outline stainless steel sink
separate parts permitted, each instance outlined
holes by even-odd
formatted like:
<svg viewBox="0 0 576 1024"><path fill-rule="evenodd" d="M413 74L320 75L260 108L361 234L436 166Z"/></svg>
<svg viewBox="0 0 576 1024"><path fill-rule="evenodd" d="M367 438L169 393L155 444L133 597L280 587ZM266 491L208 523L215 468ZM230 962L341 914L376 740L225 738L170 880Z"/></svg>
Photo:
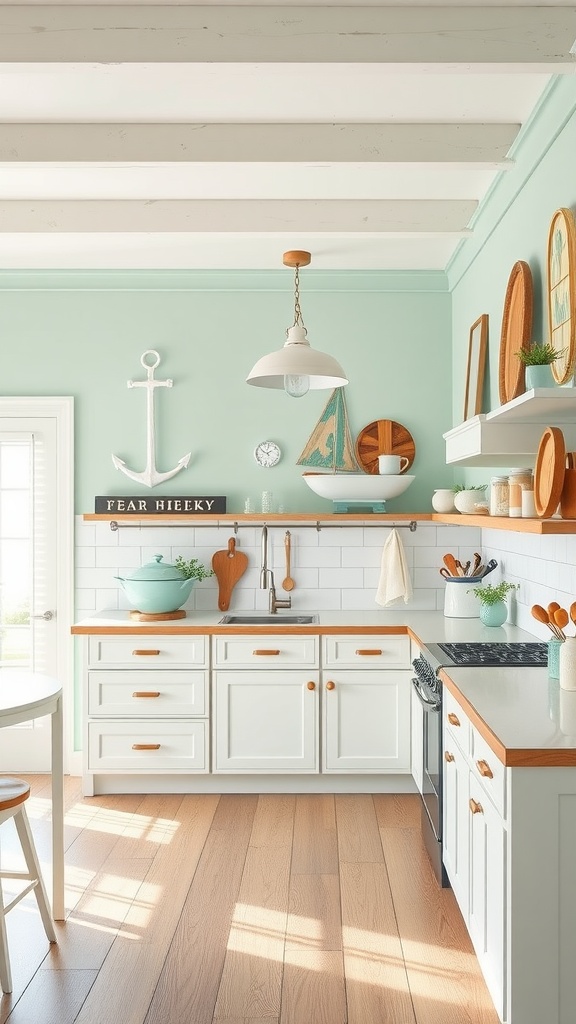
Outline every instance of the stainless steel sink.
<svg viewBox="0 0 576 1024"><path fill-rule="evenodd" d="M289 624L293 625L310 624L317 622L317 615L302 615L264 614L260 615L242 614L228 614L218 621L222 624L251 625L284 625Z"/></svg>

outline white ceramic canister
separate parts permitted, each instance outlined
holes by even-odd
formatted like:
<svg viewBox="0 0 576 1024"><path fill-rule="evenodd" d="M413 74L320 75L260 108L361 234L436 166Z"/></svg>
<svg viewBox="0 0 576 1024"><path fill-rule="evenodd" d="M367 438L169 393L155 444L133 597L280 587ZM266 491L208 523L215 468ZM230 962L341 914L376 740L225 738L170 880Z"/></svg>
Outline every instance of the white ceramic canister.
<svg viewBox="0 0 576 1024"><path fill-rule="evenodd" d="M509 517L514 517L518 518L522 516L522 491L523 487L529 488L532 482L532 473L530 469L512 469L508 478L509 485Z"/></svg>
<svg viewBox="0 0 576 1024"><path fill-rule="evenodd" d="M482 585L480 581L476 582L471 578L467 577L460 580L447 581L445 587L444 616L448 617L463 618L478 618L480 613L480 602L478 598L472 591L474 587L478 587Z"/></svg>
<svg viewBox="0 0 576 1024"><path fill-rule="evenodd" d="M559 684L561 689L576 691L576 637L567 637L561 646L559 654Z"/></svg>
<svg viewBox="0 0 576 1024"><path fill-rule="evenodd" d="M439 513L449 513L455 511L454 498L454 491L451 489L444 488L440 489L435 489L431 501L434 510Z"/></svg>

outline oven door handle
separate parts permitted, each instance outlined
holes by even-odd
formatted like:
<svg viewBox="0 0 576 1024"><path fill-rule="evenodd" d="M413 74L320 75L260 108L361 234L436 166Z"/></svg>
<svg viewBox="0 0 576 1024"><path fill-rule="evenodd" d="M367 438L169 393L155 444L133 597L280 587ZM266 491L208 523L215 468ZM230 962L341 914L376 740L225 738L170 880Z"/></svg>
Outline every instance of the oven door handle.
<svg viewBox="0 0 576 1024"><path fill-rule="evenodd" d="M429 700L423 692L417 678L412 678L412 685L421 703L429 710L435 712L440 712L440 703L432 700Z"/></svg>

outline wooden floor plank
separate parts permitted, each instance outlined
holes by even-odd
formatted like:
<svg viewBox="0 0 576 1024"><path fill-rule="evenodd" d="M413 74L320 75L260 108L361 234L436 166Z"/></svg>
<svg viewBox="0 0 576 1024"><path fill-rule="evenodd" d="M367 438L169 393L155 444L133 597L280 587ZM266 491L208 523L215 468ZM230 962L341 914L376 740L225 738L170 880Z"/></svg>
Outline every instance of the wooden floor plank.
<svg viewBox="0 0 576 1024"><path fill-rule="evenodd" d="M310 875L298 874L291 877L289 900L289 910L286 933L286 950L342 950L342 942L339 875Z"/></svg>
<svg viewBox="0 0 576 1024"><path fill-rule="evenodd" d="M377 821L380 828L385 827L414 828L420 831L421 823L421 812L422 804L419 794L373 794L373 800Z"/></svg>
<svg viewBox="0 0 576 1024"><path fill-rule="evenodd" d="M279 1017L281 994L295 803L294 797L282 798L259 796L231 930L213 1018L238 1018Z"/></svg>
<svg viewBox="0 0 576 1024"><path fill-rule="evenodd" d="M140 896L145 898L147 906L132 906L77 1020L77 1024L101 1024L102 1020L124 1024L143 1024L182 912L185 901L207 839L219 800L217 795L187 795L179 804L176 830L170 843L159 848L151 868L144 881ZM134 942L133 933L137 928L141 938Z"/></svg>
<svg viewBox="0 0 576 1024"><path fill-rule="evenodd" d="M257 796L226 795L220 798L212 827L204 848L153 997L145 1024L211 1024L228 942L236 905L257 802Z"/></svg>
<svg viewBox="0 0 576 1024"><path fill-rule="evenodd" d="M384 861L380 835L372 796L368 794L338 794L335 799L339 862L344 863L373 862L380 863Z"/></svg>
<svg viewBox="0 0 576 1024"><path fill-rule="evenodd" d="M292 950L286 952L285 967L285 976L280 1024L346 1024L347 1018L343 962L341 953L334 951L300 951Z"/></svg>
<svg viewBox="0 0 576 1024"><path fill-rule="evenodd" d="M296 803L292 863L291 874L338 874L338 853L334 798L331 794L306 794L296 796Z"/></svg>
<svg viewBox="0 0 576 1024"><path fill-rule="evenodd" d="M389 1024L415 1024L415 1020L386 868L383 863L340 864L342 903L343 946L348 1008L348 1024L380 1024L385 1021Z"/></svg>
<svg viewBox="0 0 576 1024"><path fill-rule="evenodd" d="M47 970L38 972L8 1018L9 1024L74 1024L79 1010L96 977L96 972L88 970Z"/></svg>
<svg viewBox="0 0 576 1024"><path fill-rule="evenodd" d="M407 973L418 1024L498 1024L498 1020L452 890L439 887L432 870L420 835L412 830L382 829L382 839Z"/></svg>

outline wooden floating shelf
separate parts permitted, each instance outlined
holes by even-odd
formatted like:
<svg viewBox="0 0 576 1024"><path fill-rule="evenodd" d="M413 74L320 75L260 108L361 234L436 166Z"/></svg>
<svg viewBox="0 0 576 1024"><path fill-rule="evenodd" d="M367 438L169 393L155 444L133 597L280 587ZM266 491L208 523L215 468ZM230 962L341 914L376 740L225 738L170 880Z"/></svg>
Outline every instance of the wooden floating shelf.
<svg viewBox="0 0 576 1024"><path fill-rule="evenodd" d="M494 517L487 515L467 515L458 513L448 514L418 512L414 513L401 512L395 515L390 513L319 514L313 513L262 513L183 516L166 514L149 514L140 516L88 513L83 515L83 521L111 521L145 525L149 522L185 523L191 527L196 523L200 524L271 523L283 524L289 522L333 524L358 522L379 523L413 521L427 523L474 527L544 535L576 534L576 519L548 518L550 519Z"/></svg>
<svg viewBox="0 0 576 1024"><path fill-rule="evenodd" d="M461 526L472 526L484 529L492 529L544 535L576 534L576 519L552 519L495 517L487 515L465 515L457 513L455 514L432 514L432 522Z"/></svg>

